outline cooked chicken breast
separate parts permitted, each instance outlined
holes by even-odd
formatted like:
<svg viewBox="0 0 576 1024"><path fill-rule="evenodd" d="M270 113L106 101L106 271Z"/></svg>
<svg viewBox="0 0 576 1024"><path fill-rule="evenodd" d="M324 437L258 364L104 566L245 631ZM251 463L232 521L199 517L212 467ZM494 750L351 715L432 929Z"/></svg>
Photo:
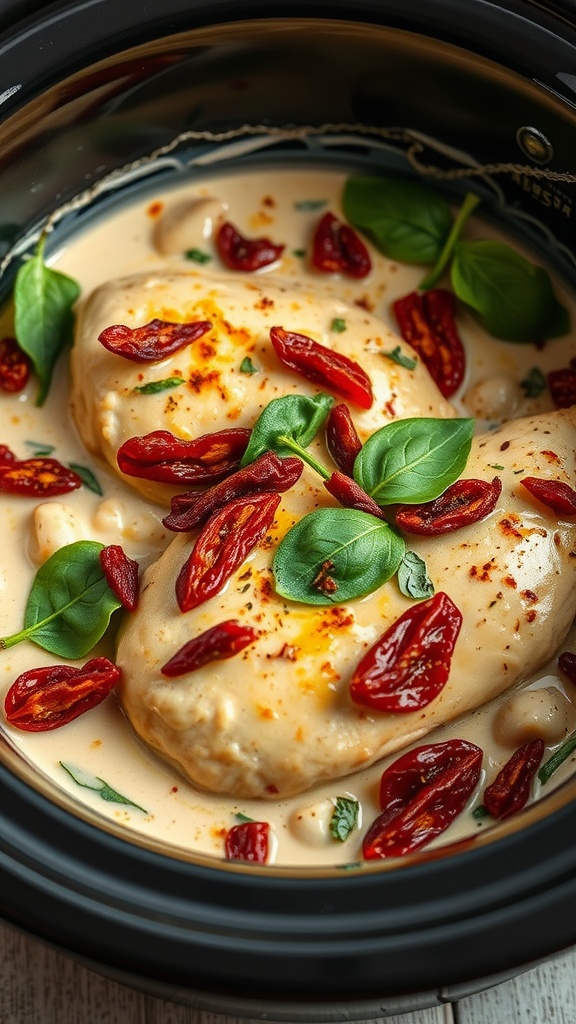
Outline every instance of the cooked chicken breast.
<svg viewBox="0 0 576 1024"><path fill-rule="evenodd" d="M297 374L284 369L275 354L268 335L272 326L303 334L359 362L371 379L374 396L372 409L355 411L355 425L363 438L390 420L411 415L453 417L453 408L444 400L420 359L412 369L397 364L398 355L413 360L414 351L364 308L348 305L335 298L315 296L312 285L269 281L264 274L244 281L211 277L205 273L163 272L128 277L106 284L94 291L80 307L75 344L72 353L72 408L77 427L87 447L118 470L116 457L119 447L130 438L164 428L185 440L228 427L251 427L264 406L277 395L295 393L314 395L319 389ZM155 318L172 322L211 321L212 329L187 348L159 362L142 365L110 352L97 340L101 332L112 325L143 326ZM125 476L136 489L155 500L167 502L174 489L168 485ZM135 388L172 377L183 377L185 384L154 394L143 394ZM248 373L242 363L248 356Z"/></svg>
<svg viewBox="0 0 576 1024"><path fill-rule="evenodd" d="M274 592L271 564L276 544L299 516L332 500L309 469L283 498L273 528L219 593L195 609L182 614L175 598L175 581L197 534L179 534L157 563L146 572L138 611L128 616L120 636L117 659L122 671L121 700L132 725L142 739L199 787L240 797L283 797L302 792L320 781L347 775L419 739L435 727L473 709L530 675L558 649L576 613L576 521L562 518L531 496L519 482L525 475L558 480L574 485L576 408L508 423L501 429L476 438L463 477L502 478L502 491L495 509L483 521L437 538L406 537L408 543L425 561L436 590L448 593L464 620L455 647L449 679L441 693L426 708L406 713L380 713L353 704L348 687L355 667L370 646L413 602L402 596L393 580L369 596L340 606L314 607L284 600ZM259 640L236 655L174 679L164 677L159 669L192 637L229 618L256 627Z"/></svg>

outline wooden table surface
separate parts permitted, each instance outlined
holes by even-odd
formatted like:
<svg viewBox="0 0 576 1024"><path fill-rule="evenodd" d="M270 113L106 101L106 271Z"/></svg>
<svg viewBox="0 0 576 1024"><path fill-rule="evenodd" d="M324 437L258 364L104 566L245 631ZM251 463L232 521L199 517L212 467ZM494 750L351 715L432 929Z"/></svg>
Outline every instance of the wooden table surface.
<svg viewBox="0 0 576 1024"><path fill-rule="evenodd" d="M43 944L0 922L0 1024L241 1024L238 1018L219 1015L163 1001L107 980ZM386 1018L387 1024L576 1024L576 948L484 993L442 1007ZM379 1024L383 1017L371 1023Z"/></svg>

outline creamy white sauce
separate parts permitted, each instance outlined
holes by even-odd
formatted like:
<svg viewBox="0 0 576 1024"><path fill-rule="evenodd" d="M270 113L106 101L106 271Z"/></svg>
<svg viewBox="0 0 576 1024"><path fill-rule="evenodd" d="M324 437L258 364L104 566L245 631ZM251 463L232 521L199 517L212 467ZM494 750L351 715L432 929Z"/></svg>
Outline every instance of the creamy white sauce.
<svg viewBox="0 0 576 1024"><path fill-rule="evenodd" d="M1 724L11 748L72 796L82 814L82 804L139 836L177 849L223 856L223 837L239 813L271 823L276 838L274 862L283 865L325 865L359 861L361 836L379 811L377 800L379 778L386 762L277 804L200 793L136 739L113 697L61 730L29 734ZM315 290L367 308L393 328L390 303L418 286L425 268L397 264L371 249L373 268L369 279L355 282L337 275L310 274L306 258L294 253L309 249L311 233L322 211L296 208L301 200L326 200L326 208L338 212L344 175L323 170L294 169L218 176L141 199L80 232L55 258L55 265L78 280L84 297L103 282L136 272L194 267L181 256L181 248L199 248L213 255L203 272L226 273L214 252L210 229L221 212L248 236L266 235L287 246L281 261L257 275L312 282ZM172 538L160 522L166 510L141 496L83 448L69 411L69 374L62 358L46 406L36 409L34 381L21 396L0 396L0 442L8 443L20 459L31 455L35 446L53 445L55 458L91 467L104 492L101 497L84 488L53 500L39 510L35 501L0 495L4 555L0 579L0 636L8 635L21 628L26 601L37 565L55 549L74 540L88 538L107 544L118 543L144 567L154 561ZM526 694L516 716L505 709L517 696L506 695L464 718L434 731L423 743L458 737L472 740L484 749L483 777L470 806L440 839L442 843L492 825L489 818L478 823L471 813L485 786L518 745L537 731L547 740L547 757L576 725L575 686L560 679L554 658L521 684L528 691L539 691L531 707ZM519 384L535 365L544 372L567 365L576 352L576 334L550 342L543 348L501 343L487 336L469 314L459 311L458 324L467 352L466 380L453 403L459 414L477 416L480 428L489 428L508 418L535 414L551 408L549 393L528 400ZM28 642L0 653L0 693L2 697L19 672L60 660ZM360 800L361 826L342 844L331 838L328 823L335 798L346 795ZM98 777L145 810L102 801L98 794L77 785L58 763L62 762ZM468 237L497 234L476 219L467 231ZM548 783L546 791L559 784L573 768L574 757ZM574 299L557 286L557 292L576 320ZM13 333L9 311L0 324L3 334ZM203 206L187 217L187 204L201 198ZM113 640L107 639L99 647L113 658ZM575 649L574 629L561 649Z"/></svg>

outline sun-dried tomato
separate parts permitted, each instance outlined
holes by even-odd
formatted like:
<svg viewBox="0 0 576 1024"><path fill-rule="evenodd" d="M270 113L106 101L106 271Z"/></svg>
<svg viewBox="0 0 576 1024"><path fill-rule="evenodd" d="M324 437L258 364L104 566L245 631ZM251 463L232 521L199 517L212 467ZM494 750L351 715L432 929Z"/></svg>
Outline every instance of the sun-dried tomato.
<svg viewBox="0 0 576 1024"><path fill-rule="evenodd" d="M539 501L548 507L558 515L571 517L576 515L576 490L569 485L561 481L531 477L521 479L521 484Z"/></svg>
<svg viewBox="0 0 576 1024"><path fill-rule="evenodd" d="M38 457L25 460L18 460L0 463L0 491L24 497L37 497L44 498L64 494L82 486L82 480L79 475L55 459L48 457Z"/></svg>
<svg viewBox="0 0 576 1024"><path fill-rule="evenodd" d="M99 704L108 696L120 678L120 669L106 658L100 657L91 660L79 668L68 665L46 666L24 672L17 678L8 691L4 705L6 717L10 724L22 730L32 732L52 730L65 725Z"/></svg>
<svg viewBox="0 0 576 1024"><path fill-rule="evenodd" d="M501 478L496 477L490 482L474 478L459 480L450 486L438 498L420 505L398 505L395 514L396 525L404 531L413 534L429 536L439 535L456 530L475 523L485 518L495 507L502 490Z"/></svg>
<svg viewBox="0 0 576 1024"><path fill-rule="evenodd" d="M343 403L337 405L332 408L327 419L325 432L327 448L332 458L340 470L348 476L352 476L354 462L361 448L362 444L352 420L347 406Z"/></svg>
<svg viewBox="0 0 576 1024"><path fill-rule="evenodd" d="M101 332L98 339L105 348L115 354L134 362L143 363L160 361L191 344L211 329L212 323L208 321L196 321L184 323L176 323L154 319L147 324L137 328L131 328L125 325L112 325Z"/></svg>
<svg viewBox="0 0 576 1024"><path fill-rule="evenodd" d="M162 674L171 678L195 671L211 661L226 659L232 657L254 642L258 637L258 632L248 625L244 625L234 620L226 620L206 630L186 643L161 669Z"/></svg>
<svg viewBox="0 0 576 1024"><path fill-rule="evenodd" d="M264 453L248 465L202 493L188 492L173 497L171 503L171 512L162 522L167 528L175 532L187 532L204 524L213 513L235 498L264 491L285 491L296 483L303 471L303 461L295 457L279 457L273 450Z"/></svg>
<svg viewBox="0 0 576 1024"><path fill-rule="evenodd" d="M354 702L380 711L391 712L409 712L425 707L441 692L448 679L452 656L462 621L462 614L446 593L438 592L434 596L411 607L393 623L363 657L353 674L350 686L351 697Z"/></svg>
<svg viewBox="0 0 576 1024"><path fill-rule="evenodd" d="M120 545L110 545L105 547L100 551L99 560L106 579L109 586L127 610L135 610L138 604L139 588L139 566L136 561L128 557Z"/></svg>
<svg viewBox="0 0 576 1024"><path fill-rule="evenodd" d="M280 500L279 493L265 491L260 493L238 498L230 502L210 517L197 538L190 556L182 568L176 582L176 597L181 611L185 612L201 604L219 592L226 581L244 561L249 553L261 539L272 522Z"/></svg>
<svg viewBox="0 0 576 1024"><path fill-rule="evenodd" d="M249 821L234 826L227 832L225 840L225 855L228 860L233 860L257 863L266 863L269 853L269 846L270 826L267 822Z"/></svg>
<svg viewBox="0 0 576 1024"><path fill-rule="evenodd" d="M403 755L383 772L380 787L380 804L382 811L368 831L363 841L363 855L365 859L378 859L403 855L420 848L442 833L463 810L479 781L483 754L481 748L465 740L455 739L418 747Z"/></svg>
<svg viewBox="0 0 576 1024"><path fill-rule="evenodd" d="M568 367L553 371L548 374L548 386L554 403L557 408L569 408L576 404L576 359L572 359Z"/></svg>
<svg viewBox="0 0 576 1024"><path fill-rule="evenodd" d="M368 249L353 229L348 225L341 222L334 214L327 212L321 218L314 232L312 246L312 265L317 269L326 273L338 272L350 277L358 279L366 277L370 272L372 264Z"/></svg>
<svg viewBox="0 0 576 1024"><path fill-rule="evenodd" d="M566 651L561 654L558 659L558 667L574 682L576 682L576 654Z"/></svg>
<svg viewBox="0 0 576 1024"><path fill-rule="evenodd" d="M5 468L9 468L19 461L14 453L7 445L0 444L0 472Z"/></svg>
<svg viewBox="0 0 576 1024"><path fill-rule="evenodd" d="M373 400L371 382L366 372L358 364L341 353L337 353L304 335L286 331L280 327L271 327L270 332L271 340L275 351L282 364L314 383L331 391L365 409L371 408Z"/></svg>
<svg viewBox="0 0 576 1024"><path fill-rule="evenodd" d="M216 236L216 244L220 257L228 268L238 271L253 272L278 260L284 251L285 246L281 244L275 244L266 237L249 239L241 235L235 226L229 222L224 222L219 229Z"/></svg>
<svg viewBox="0 0 576 1024"><path fill-rule="evenodd" d="M466 363L465 351L456 326L455 317L455 296L445 289L432 289L423 293L413 292L394 302L393 308L402 338L417 352L444 397L448 398L456 392L463 381Z"/></svg>
<svg viewBox="0 0 576 1024"><path fill-rule="evenodd" d="M343 506L365 512L381 519L385 518L383 511L377 504L352 478L341 472L337 471L331 475L329 479L324 481L324 486Z"/></svg>
<svg viewBox="0 0 576 1024"><path fill-rule="evenodd" d="M15 338L7 337L0 339L0 389L10 393L16 393L22 391L28 382L32 366L30 358L23 352Z"/></svg>
<svg viewBox="0 0 576 1024"><path fill-rule="evenodd" d="M483 802L486 809L493 818L504 819L521 810L528 801L533 780L544 753L545 745L542 739L538 738L527 743L518 749L502 768L495 779L484 791Z"/></svg>
<svg viewBox="0 0 576 1024"><path fill-rule="evenodd" d="M167 430L157 430L145 435L131 438L122 445L117 453L117 461L121 472L130 476L168 483L191 483L200 485L215 482L237 469L248 444L251 430L244 428L228 428L202 435L192 440L185 440L177 437Z"/></svg>

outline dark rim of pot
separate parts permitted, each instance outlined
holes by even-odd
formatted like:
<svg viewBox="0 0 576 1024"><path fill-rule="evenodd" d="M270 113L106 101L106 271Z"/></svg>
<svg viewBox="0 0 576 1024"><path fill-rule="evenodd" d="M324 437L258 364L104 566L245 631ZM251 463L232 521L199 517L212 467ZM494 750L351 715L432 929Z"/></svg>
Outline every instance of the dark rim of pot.
<svg viewBox="0 0 576 1024"><path fill-rule="evenodd" d="M0 765L0 908L7 919L105 966L174 985L264 998L276 996L303 999L360 999L454 985L520 966L576 942L576 848L573 842L576 811L552 794L547 800L553 812L544 819L530 808L498 841L485 840L452 856L413 857L396 870L367 870L313 875L217 866L170 857L121 839L67 812ZM0 112L7 117L58 80L122 48L203 25L268 16L269 0L163 0L143 22L141 0L94 0L82 3L61 1L45 4L39 13L31 3L9 3L0 19ZM468 48L528 77L573 105L574 93L558 73L573 67L576 44L572 4L541 5L524 0L503 4L469 0L464 25L459 0L324 2L278 0L273 17L340 18L420 32Z"/></svg>

